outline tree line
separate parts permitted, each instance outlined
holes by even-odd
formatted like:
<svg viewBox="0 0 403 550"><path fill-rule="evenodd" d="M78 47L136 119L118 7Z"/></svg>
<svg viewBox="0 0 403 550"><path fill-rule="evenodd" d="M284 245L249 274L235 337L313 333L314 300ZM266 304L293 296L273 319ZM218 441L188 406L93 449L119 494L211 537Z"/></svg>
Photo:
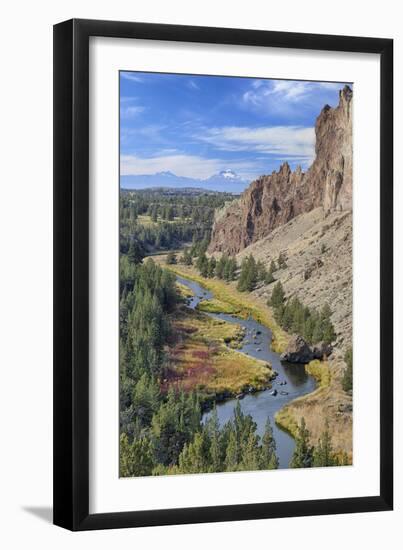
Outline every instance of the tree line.
<svg viewBox="0 0 403 550"><path fill-rule="evenodd" d="M142 190L138 191L122 191L120 195L120 228L122 253L126 253L133 238L140 243L146 252L174 249L192 241L199 242L205 238L210 239L210 233L216 208L220 208L235 197L226 193L205 193L185 194L178 190L169 192L161 190ZM149 216L148 224L138 216Z"/></svg>
<svg viewBox="0 0 403 550"><path fill-rule="evenodd" d="M149 257L144 263L134 244L130 249L130 254L122 254L120 261L120 476L159 475L169 473L180 473L226 471L275 468L278 464L271 427L268 422L263 438L256 434L257 427L251 416L243 414L238 404L233 417L223 428L219 426L216 410L207 422L202 424L202 409L198 394L194 392L185 392L172 388L166 393L161 391L162 381L166 379L168 366L165 351L166 346L172 333L171 316L179 300L175 286L175 276L155 264Z"/></svg>
<svg viewBox="0 0 403 550"><path fill-rule="evenodd" d="M268 301L268 305L273 308L276 321L284 330L301 335L310 344L315 344L321 342L329 344L335 340L336 336L335 330L331 320L332 310L326 302L320 311L304 306L296 295L286 300L284 290L280 280L274 286L271 296Z"/></svg>
<svg viewBox="0 0 403 550"><path fill-rule="evenodd" d="M335 453L333 447L327 419L325 421L325 426L316 446L310 445L310 433L306 426L305 419L302 417L297 434L295 447L290 464L290 468L300 468L325 467L347 465L350 463L347 455L344 451L341 456Z"/></svg>

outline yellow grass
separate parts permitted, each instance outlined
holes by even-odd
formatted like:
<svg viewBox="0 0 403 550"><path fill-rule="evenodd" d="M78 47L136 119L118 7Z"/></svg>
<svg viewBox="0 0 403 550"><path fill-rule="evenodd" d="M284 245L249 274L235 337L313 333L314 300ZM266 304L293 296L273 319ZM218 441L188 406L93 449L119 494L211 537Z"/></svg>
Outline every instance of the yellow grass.
<svg viewBox="0 0 403 550"><path fill-rule="evenodd" d="M216 393L220 393L226 391L236 394L241 392L250 385L257 390L263 389L267 386L273 372L264 362L255 359L233 350L226 350L216 354L213 361L213 365L216 371L208 385L208 389Z"/></svg>
<svg viewBox="0 0 403 550"><path fill-rule="evenodd" d="M168 351L171 370L169 377L169 383L177 385L186 390L196 389L207 397L217 394L226 393L233 395L246 391L250 387L259 390L265 388L273 376L273 371L269 364L257 359L247 356L227 347L238 344L243 336L243 331L240 326L210 317L203 313L191 310L187 308L181 308L173 316L172 321L177 340L175 344Z"/></svg>
<svg viewBox="0 0 403 550"><path fill-rule="evenodd" d="M215 300L228 304L235 308L239 317L246 318L250 315L257 321L268 327L272 333L272 350L282 354L285 349L289 340L289 336L277 323L274 318L272 310L263 302L259 300L250 294L239 292L236 288L236 283L227 283L218 279L211 279L205 278L198 274L194 268L180 265L165 265L164 267L178 275L189 279L195 281L214 293ZM160 256L156 261L164 264L164 257Z"/></svg>
<svg viewBox="0 0 403 550"><path fill-rule="evenodd" d="M176 281L176 287L181 297L186 298L192 297L193 296L193 292L191 290L188 286Z"/></svg>
<svg viewBox="0 0 403 550"><path fill-rule="evenodd" d="M313 360L305 366L306 371L316 379L318 383L320 388L329 387L331 380L331 376L329 366L326 361Z"/></svg>
<svg viewBox="0 0 403 550"><path fill-rule="evenodd" d="M317 360L313 360L305 366L305 370L317 380L318 386L313 392L295 399L286 405L275 414L275 422L283 429L289 432L293 437L297 436L300 419L303 415L297 418L295 414L296 411L309 406L309 402L320 397L324 389L329 387L331 380L330 370L328 363Z"/></svg>
<svg viewBox="0 0 403 550"><path fill-rule="evenodd" d="M188 221L191 218L184 219L179 218L181 217L176 217L172 220L165 220L158 216L157 222L152 221L151 216L144 214L140 214L137 218L137 222L139 225L148 226L155 226L159 223L179 223Z"/></svg>
<svg viewBox="0 0 403 550"><path fill-rule="evenodd" d="M240 314L240 312L238 308L228 302L224 302L220 300L214 298L210 300L203 300L197 305L197 309L204 312L213 313Z"/></svg>

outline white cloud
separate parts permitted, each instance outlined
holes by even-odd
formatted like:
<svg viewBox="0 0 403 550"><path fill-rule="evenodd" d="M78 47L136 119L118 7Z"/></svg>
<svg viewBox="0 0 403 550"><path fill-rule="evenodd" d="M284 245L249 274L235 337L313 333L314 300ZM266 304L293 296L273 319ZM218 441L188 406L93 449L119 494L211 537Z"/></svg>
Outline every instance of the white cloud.
<svg viewBox="0 0 403 550"><path fill-rule="evenodd" d="M141 113L145 110L145 107L141 106L129 106L125 107L121 107L120 112L122 120L123 119L132 118Z"/></svg>
<svg viewBox="0 0 403 550"><path fill-rule="evenodd" d="M133 118L145 110L145 106L137 105L138 98L134 96L124 96L120 98L120 111L121 119Z"/></svg>
<svg viewBox="0 0 403 550"><path fill-rule="evenodd" d="M312 104L318 98L318 94L328 91L336 91L342 88L343 84L339 83L323 82L297 81L285 80L254 80L250 88L242 95L241 102L242 106L268 110L272 112L283 112L293 108L302 103Z"/></svg>
<svg viewBox="0 0 403 550"><path fill-rule="evenodd" d="M205 179L222 170L229 168L229 162L219 159L208 159L195 155L175 154L164 155L144 158L134 155L121 155L120 160L120 171L122 176L129 175L141 175L154 174L163 171L170 171L179 176L195 178L201 179ZM230 167L242 176L248 174L248 175L256 169L256 163L239 161L230 163Z"/></svg>
<svg viewBox="0 0 403 550"><path fill-rule="evenodd" d="M308 128L297 126L275 126L273 127L261 127L257 128L239 127L227 127L206 129L193 137L209 143L220 150L231 151L239 151L256 152L268 155L281 155L290 158L298 158L308 160L312 159L314 155L315 136L314 128Z"/></svg>
<svg viewBox="0 0 403 550"><path fill-rule="evenodd" d="M144 81L143 78L140 77L135 74L136 73L130 72L121 72L121 77L127 80L135 82L141 83Z"/></svg>
<svg viewBox="0 0 403 550"><path fill-rule="evenodd" d="M199 90L200 88L197 83L193 80L188 80L187 83L188 88L192 90Z"/></svg>

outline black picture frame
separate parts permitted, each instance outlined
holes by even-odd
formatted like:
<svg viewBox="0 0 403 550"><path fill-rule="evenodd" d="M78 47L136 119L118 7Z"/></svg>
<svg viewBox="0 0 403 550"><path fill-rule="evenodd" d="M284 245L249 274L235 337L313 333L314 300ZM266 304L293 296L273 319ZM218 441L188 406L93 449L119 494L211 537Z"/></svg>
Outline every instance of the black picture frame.
<svg viewBox="0 0 403 550"><path fill-rule="evenodd" d="M84 530L224 521L391 510L393 506L393 210L393 43L392 39L320 35L223 28L216 28L72 19L54 26L54 524L72 530ZM382 375L380 379L380 493L372 496L335 499L265 503L93 514L89 512L89 223L89 39L93 36L285 48L381 54L380 190L381 238L380 277L380 353Z"/></svg>

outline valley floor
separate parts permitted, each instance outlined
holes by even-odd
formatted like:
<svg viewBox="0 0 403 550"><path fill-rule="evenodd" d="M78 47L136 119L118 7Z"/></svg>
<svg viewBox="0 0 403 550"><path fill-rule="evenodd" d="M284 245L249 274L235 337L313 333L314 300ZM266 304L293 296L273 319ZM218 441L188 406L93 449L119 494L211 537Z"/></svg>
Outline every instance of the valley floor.
<svg viewBox="0 0 403 550"><path fill-rule="evenodd" d="M245 336L240 326L210 317L204 313L180 305L172 317L173 335L168 350L169 370L163 382L163 390L167 390L172 385L187 391L198 390L203 401L233 397L248 390L258 391L268 387L273 376L273 371L268 363L245 355L236 351L237 343Z"/></svg>
<svg viewBox="0 0 403 550"><path fill-rule="evenodd" d="M317 379L318 387L314 392L294 400L281 409L276 416L276 422L295 437L299 423L303 417L310 432L312 443L316 443L323 430L325 418L329 423L329 428L335 453L341 455L346 452L350 462L352 458L352 397L342 390L342 380L345 364L341 357L341 353L336 351L327 363L315 361L306 366L307 371ZM267 298L257 292L251 293L241 293L236 288L236 283L227 283L221 280L205 278L199 275L195 268L180 264L165 265L166 256L160 255L156 261L176 274L197 282L214 293L214 299L203 302L200 308L210 312L228 312L246 319L249 315L272 330L273 337L272 350L281 353L285 348L290 336L275 322L271 308L266 305ZM237 364L242 368L236 372L230 370L230 365L234 358L227 355L234 352L221 343L221 350L213 361L222 368L221 372L213 377L205 370L201 369L199 373L190 374L187 383L191 385L200 383L199 376L210 392L221 393L230 387L233 394L244 387L248 376L247 371L252 365L239 363L239 357L243 354L237 354ZM200 354L207 359L206 341L200 343L199 336L206 335L207 339L225 338L224 333L219 336L221 330L228 330L225 326L208 328L200 326L201 332L187 342L174 360L177 365L181 363L186 371L187 358L199 355L199 362L207 365ZM202 313L194 312L195 318L178 319L178 329L183 330L188 326L192 332L192 325ZM182 375L180 366L175 369L180 379ZM230 371L230 381L226 379ZM239 384L234 383L239 376ZM234 333L235 342L237 337Z"/></svg>

